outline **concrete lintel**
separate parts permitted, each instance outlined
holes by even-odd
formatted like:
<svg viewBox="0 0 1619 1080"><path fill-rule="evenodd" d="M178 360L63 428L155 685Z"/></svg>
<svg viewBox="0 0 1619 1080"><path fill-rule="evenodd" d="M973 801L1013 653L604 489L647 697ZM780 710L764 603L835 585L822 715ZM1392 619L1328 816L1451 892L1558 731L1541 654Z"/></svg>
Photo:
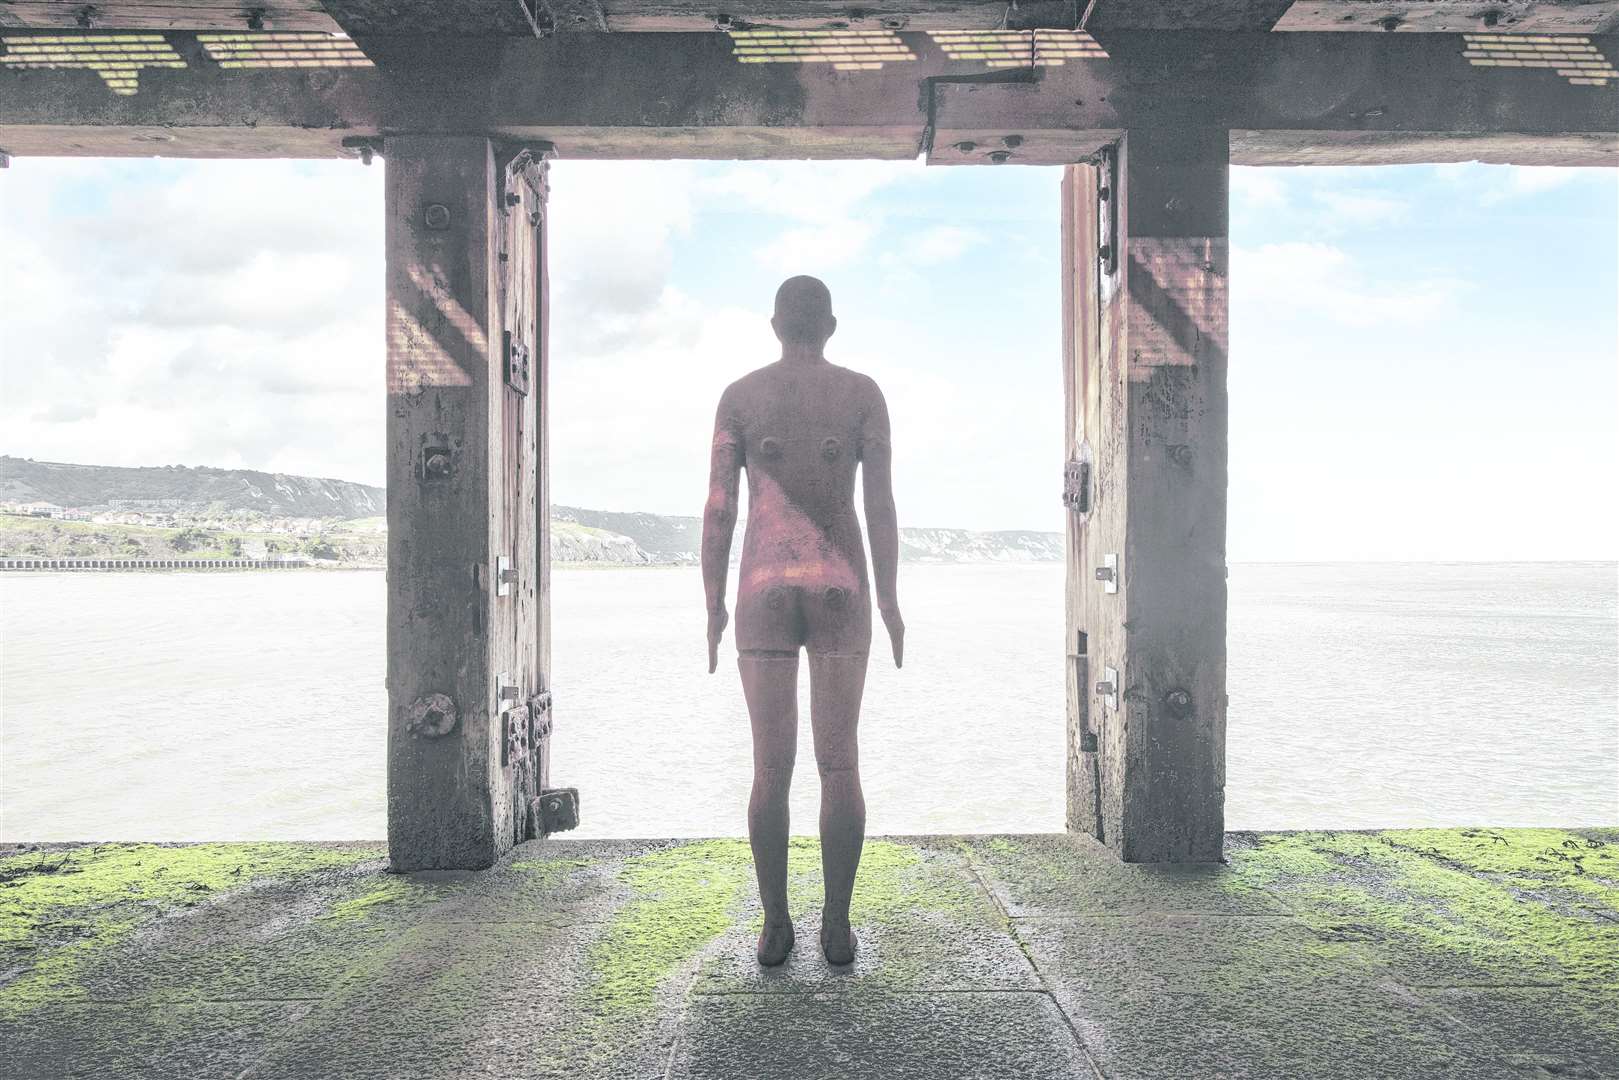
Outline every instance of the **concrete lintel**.
<svg viewBox="0 0 1619 1080"><path fill-rule="evenodd" d="M1242 163L1309 163L1339 155L1365 162L1419 160L1430 140L1439 145L1432 160L1453 160L1467 149L1456 138L1502 137L1482 148L1500 160L1559 164L1607 157L1619 126L1619 96L1606 87L1574 83L1551 69L1474 66L1458 35L1210 34L1099 31L1094 41L1107 55L1021 69L986 69L983 62L952 59L929 34L898 34L915 59L861 71L836 70L831 64L738 63L721 34L574 34L546 40L511 38L450 39L395 35L358 39L376 68L220 69L178 35L170 35L188 65L180 69L142 68L133 93L115 93L96 71L0 68L0 145L17 155L305 157L337 154L345 138L457 133L554 141L561 157L909 157L930 142L940 163L955 142L997 142L1030 163L1056 163L1085 152L1095 133L1150 127L1216 127L1234 130L1234 154ZM1619 57L1619 39L1590 39L1602 56Z"/></svg>

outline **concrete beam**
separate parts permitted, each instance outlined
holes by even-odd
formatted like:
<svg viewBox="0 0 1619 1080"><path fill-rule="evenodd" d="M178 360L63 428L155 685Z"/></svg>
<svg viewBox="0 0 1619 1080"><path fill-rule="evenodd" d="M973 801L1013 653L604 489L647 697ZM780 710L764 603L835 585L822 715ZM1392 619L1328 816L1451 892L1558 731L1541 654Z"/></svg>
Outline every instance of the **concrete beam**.
<svg viewBox="0 0 1619 1080"><path fill-rule="evenodd" d="M997 68L922 33L892 35L900 58L870 70L840 70L831 63L739 63L730 37L716 34L578 34L545 39L378 36L357 41L375 67L221 68L192 35L166 34L178 62L140 69L132 92L116 93L97 71L30 68L0 55L0 148L15 154L88 154L112 156L326 156L341 153L344 139L465 133L510 140L553 142L563 157L909 157L926 148L941 163L953 144L1021 137L1008 162L1058 163L1122 129L1150 127L1215 127L1240 131L1239 152L1274 163L1331 161L1335 153L1371 164L1385 146L1392 160L1417 160L1430 133L1443 144L1436 160L1454 160L1457 136L1498 136L1488 151L1526 163L1607 157L1619 131L1619 97L1606 86L1573 82L1554 67L1479 66L1463 38L1444 35L1098 33L1081 55ZM1590 41L1601 63L1619 55L1619 39Z"/></svg>

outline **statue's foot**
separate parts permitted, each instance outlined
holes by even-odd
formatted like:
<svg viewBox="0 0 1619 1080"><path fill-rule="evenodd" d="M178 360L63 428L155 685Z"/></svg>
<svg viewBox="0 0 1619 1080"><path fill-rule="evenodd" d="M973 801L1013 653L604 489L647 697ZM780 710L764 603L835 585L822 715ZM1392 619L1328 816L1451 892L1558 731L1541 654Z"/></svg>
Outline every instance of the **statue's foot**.
<svg viewBox="0 0 1619 1080"><path fill-rule="evenodd" d="M824 915L820 933L820 941L822 950L828 962L834 965L846 965L853 962L859 939L846 920L827 920Z"/></svg>
<svg viewBox="0 0 1619 1080"><path fill-rule="evenodd" d="M756 949L757 959L761 965L769 967L779 965L785 961L794 944L794 931L791 922L778 924L766 923L759 936Z"/></svg>

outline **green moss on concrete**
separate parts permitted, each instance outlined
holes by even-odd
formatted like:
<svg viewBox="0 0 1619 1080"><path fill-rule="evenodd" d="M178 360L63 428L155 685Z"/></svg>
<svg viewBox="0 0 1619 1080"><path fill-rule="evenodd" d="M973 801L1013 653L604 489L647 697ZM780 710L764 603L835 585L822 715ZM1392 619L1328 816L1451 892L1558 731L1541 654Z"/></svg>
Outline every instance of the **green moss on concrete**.
<svg viewBox="0 0 1619 1080"><path fill-rule="evenodd" d="M106 844L19 854L0 859L0 957L20 974L0 988L0 1017L14 1017L77 995L80 972L126 940L139 926L167 912L204 902L217 895L266 877L295 875L381 857L381 848L265 843L180 845Z"/></svg>
<svg viewBox="0 0 1619 1080"><path fill-rule="evenodd" d="M1323 937L1324 948L1341 939L1365 942L1391 964L1441 964L1453 977L1492 981L1552 978L1596 988L1619 982L1619 925L1604 909L1614 909L1619 885L1619 849L1563 830L1405 830L1380 833L1309 833L1261 835L1253 847L1232 851L1228 888L1266 888Z"/></svg>
<svg viewBox="0 0 1619 1080"><path fill-rule="evenodd" d="M589 951L595 978L591 993L604 1012L636 1011L652 1004L659 986L731 925L752 875L751 854L746 840L724 839L683 844L628 858L620 869L620 878L634 893Z"/></svg>
<svg viewBox="0 0 1619 1080"><path fill-rule="evenodd" d="M337 922L370 920L378 914L440 901L459 889L458 885L418 880L402 876L388 875L378 879L359 895L333 904L320 918L324 921Z"/></svg>
<svg viewBox="0 0 1619 1080"><path fill-rule="evenodd" d="M516 861L511 863L511 869L525 874L533 878L540 887L547 888L557 885L575 870L586 868L592 865L591 860L580 858L567 859L557 858Z"/></svg>

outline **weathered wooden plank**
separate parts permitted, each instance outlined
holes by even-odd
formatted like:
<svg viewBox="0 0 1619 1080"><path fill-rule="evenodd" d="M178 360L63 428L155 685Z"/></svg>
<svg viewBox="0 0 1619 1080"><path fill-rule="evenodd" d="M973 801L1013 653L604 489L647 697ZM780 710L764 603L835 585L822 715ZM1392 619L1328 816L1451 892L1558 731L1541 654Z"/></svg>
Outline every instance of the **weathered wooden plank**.
<svg viewBox="0 0 1619 1080"><path fill-rule="evenodd" d="M219 0L95 0L0 0L0 27L64 30L97 29L204 30L265 30L336 31L340 28L319 0L266 0L262 2Z"/></svg>
<svg viewBox="0 0 1619 1080"><path fill-rule="evenodd" d="M499 416L490 409L501 378L491 335L498 337L496 177L489 140L476 137L402 137L393 141L387 173L388 506L389 528L388 615L388 807L390 859L395 870L489 866L511 842L497 817L501 731L494 680L491 622L494 610L491 517L500 510L502 488L493 472L499 448Z"/></svg>
<svg viewBox="0 0 1619 1080"><path fill-rule="evenodd" d="M1475 161L1494 164L1619 167L1619 134L1578 132L1549 134L1349 131L1271 131L1233 130L1230 134L1231 164L1274 166L1427 164Z"/></svg>
<svg viewBox="0 0 1619 1080"><path fill-rule="evenodd" d="M1070 432L1070 460L1094 460L1089 513L1071 514L1067 606L1076 691L1070 698L1068 820L1070 830L1092 835L1130 862L1219 860L1223 836L1226 651L1225 528L1227 433L1227 144L1224 130L1136 130L1120 141L1116 167L1097 175L1091 166L1070 167L1065 178L1065 241L1072 298L1065 321L1065 366ZM1097 185L1108 189L1108 200L1089 198ZM1096 265L1094 284L1077 269Z"/></svg>
<svg viewBox="0 0 1619 1080"><path fill-rule="evenodd" d="M1619 30L1619 0L1391 0L1296 0L1274 25L1277 31L1383 31L1443 33L1477 32L1532 34L1609 34Z"/></svg>

